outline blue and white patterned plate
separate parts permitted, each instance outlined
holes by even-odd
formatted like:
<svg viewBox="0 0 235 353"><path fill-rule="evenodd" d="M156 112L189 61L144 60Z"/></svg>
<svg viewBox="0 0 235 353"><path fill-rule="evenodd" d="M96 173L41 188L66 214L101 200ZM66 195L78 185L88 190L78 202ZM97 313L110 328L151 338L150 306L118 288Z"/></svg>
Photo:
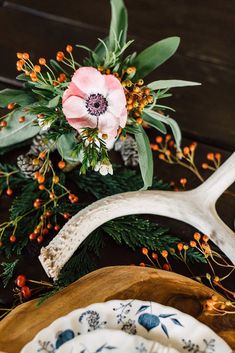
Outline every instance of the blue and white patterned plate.
<svg viewBox="0 0 235 353"><path fill-rule="evenodd" d="M137 335L159 343L165 346L170 346L182 353L231 353L232 351L225 341L223 340L209 328L192 317L177 310L171 307L164 306L160 304L152 302L145 302L137 300L115 300L104 303L93 304L85 308L77 309L67 315L56 320L48 327L39 332L32 341L27 344L20 353L58 353L58 350L63 344L79 335L100 329L107 329L120 330L133 335Z"/></svg>
<svg viewBox="0 0 235 353"><path fill-rule="evenodd" d="M123 331L106 329L97 329L99 330L92 331L86 334L78 335L74 339L70 340L64 344L59 348L58 353L180 353L173 348L163 346L156 342L148 340L140 336L136 335L131 335Z"/></svg>

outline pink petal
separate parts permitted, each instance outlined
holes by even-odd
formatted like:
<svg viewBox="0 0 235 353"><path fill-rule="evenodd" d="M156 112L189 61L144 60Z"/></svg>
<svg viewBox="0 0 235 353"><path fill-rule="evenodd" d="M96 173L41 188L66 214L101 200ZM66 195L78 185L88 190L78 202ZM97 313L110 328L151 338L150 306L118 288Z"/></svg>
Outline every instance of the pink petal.
<svg viewBox="0 0 235 353"><path fill-rule="evenodd" d="M75 129L80 133L81 133L81 130L79 129L86 128L96 128L97 126L97 118L85 117L78 117L80 118L67 119L68 123Z"/></svg>
<svg viewBox="0 0 235 353"><path fill-rule="evenodd" d="M62 102L63 103L71 96L78 96L82 98L86 98L85 97L84 93L80 90L79 89L73 82L70 82L70 83L67 90L65 91L63 95Z"/></svg>
<svg viewBox="0 0 235 353"><path fill-rule="evenodd" d="M99 132L103 134L107 134L109 138L113 137L116 137L118 129L119 129L119 119L117 118L111 113L107 111L105 114L101 115L98 119L98 124Z"/></svg>
<svg viewBox="0 0 235 353"><path fill-rule="evenodd" d="M67 118L71 119L72 118L82 117L88 115L85 105L85 101L81 98L76 96L72 96L65 100L65 101L63 104L63 112L66 117Z"/></svg>
<svg viewBox="0 0 235 353"><path fill-rule="evenodd" d="M72 82L86 95L95 94L99 93L105 95L107 94L107 88L105 82L104 76L96 69L92 67L80 67L75 73L72 78Z"/></svg>
<svg viewBox="0 0 235 353"><path fill-rule="evenodd" d="M106 97L108 101L108 111L112 113L115 116L120 119L120 125L121 127L125 127L127 119L126 100L126 99L123 88L121 84L117 78L112 75L106 75L105 80L109 90L107 97Z"/></svg>

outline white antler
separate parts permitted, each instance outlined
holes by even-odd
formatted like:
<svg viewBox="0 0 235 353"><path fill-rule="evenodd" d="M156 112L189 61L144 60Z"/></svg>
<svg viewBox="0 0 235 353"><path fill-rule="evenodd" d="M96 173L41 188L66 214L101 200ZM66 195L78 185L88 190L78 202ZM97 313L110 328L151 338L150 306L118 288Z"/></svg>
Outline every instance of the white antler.
<svg viewBox="0 0 235 353"><path fill-rule="evenodd" d="M60 271L82 242L91 232L101 225L112 219L123 216L135 214L152 214L170 217L187 223L193 226L200 231L210 236L211 240L224 252L233 263L235 263L235 234L219 217L215 208L215 204L220 195L235 181L235 153L233 153L227 161L205 182L200 186L190 191L177 192L169 191L140 191L123 193L108 197L95 202L76 214L61 230L46 248L42 248L39 259L49 277L56 279Z"/></svg>

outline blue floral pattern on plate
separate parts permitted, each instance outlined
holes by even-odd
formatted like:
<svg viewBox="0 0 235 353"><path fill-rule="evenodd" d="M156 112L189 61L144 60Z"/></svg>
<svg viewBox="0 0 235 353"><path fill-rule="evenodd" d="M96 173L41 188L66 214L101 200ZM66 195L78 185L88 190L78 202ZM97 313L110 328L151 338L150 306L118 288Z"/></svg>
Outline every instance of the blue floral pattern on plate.
<svg viewBox="0 0 235 353"><path fill-rule="evenodd" d="M24 347L21 353L57 353L58 349L69 340L81 334L85 334L100 329L111 329L120 330L132 335L138 335L150 340L157 341L166 346L170 346L175 348L180 352L185 353L189 352L194 353L230 353L231 350L227 344L208 327L202 324L192 317L173 308L152 302L145 302L137 300L116 300L108 302L90 305L88 308L75 310L66 316L58 319L47 328L38 333L34 339Z"/></svg>

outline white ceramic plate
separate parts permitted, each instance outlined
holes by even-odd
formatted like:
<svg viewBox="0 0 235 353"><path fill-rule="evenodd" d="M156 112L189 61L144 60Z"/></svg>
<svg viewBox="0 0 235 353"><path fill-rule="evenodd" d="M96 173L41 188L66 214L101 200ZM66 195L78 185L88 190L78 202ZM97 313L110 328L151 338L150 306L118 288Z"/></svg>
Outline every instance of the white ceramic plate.
<svg viewBox="0 0 235 353"><path fill-rule="evenodd" d="M83 334L100 329L109 329L120 330L133 335L138 335L152 341L158 342L165 346L170 346L182 353L232 353L230 347L217 335L209 328L192 317L177 310L171 307L164 306L160 304L152 302L145 302L137 300L115 300L104 303L93 304L85 308L78 309L73 311L67 315L56 320L49 326L38 333L33 340L24 347L21 353L57 353L59 348L65 343L78 335Z"/></svg>
<svg viewBox="0 0 235 353"><path fill-rule="evenodd" d="M179 353L173 348L165 347L156 342L148 340L140 336L136 335L131 335L122 331L116 330L102 329L98 329L98 330L90 332L86 334L79 335L64 344L59 348L58 353L103 353L112 351L114 353Z"/></svg>

